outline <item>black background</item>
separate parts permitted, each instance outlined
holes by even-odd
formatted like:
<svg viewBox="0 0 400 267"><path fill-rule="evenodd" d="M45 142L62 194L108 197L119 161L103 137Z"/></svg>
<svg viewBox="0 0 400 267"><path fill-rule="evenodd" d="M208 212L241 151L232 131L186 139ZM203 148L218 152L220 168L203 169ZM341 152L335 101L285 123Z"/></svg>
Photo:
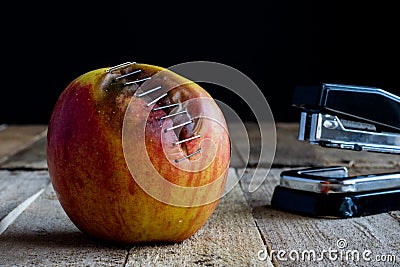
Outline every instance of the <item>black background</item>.
<svg viewBox="0 0 400 267"><path fill-rule="evenodd" d="M324 82L349 84L379 87L395 94L400 94L399 63L399 17L395 6L384 1L377 2L303 1L263 1L256 4L249 1L230 2L226 3L187 1L182 4L146 2L116 2L85 4L62 3L55 1L45 4L35 1L31 3L15 3L10 8L2 10L2 85L0 99L0 123L48 123L54 105L62 90L77 76L93 69L116 65L128 61L134 61L167 67L184 62L201 60L218 62L234 67L252 79L263 92L271 108L276 121L297 121L299 114L291 105L292 92L296 85L319 85ZM245 119L252 120L251 112L225 90L205 86L214 97L230 105Z"/></svg>

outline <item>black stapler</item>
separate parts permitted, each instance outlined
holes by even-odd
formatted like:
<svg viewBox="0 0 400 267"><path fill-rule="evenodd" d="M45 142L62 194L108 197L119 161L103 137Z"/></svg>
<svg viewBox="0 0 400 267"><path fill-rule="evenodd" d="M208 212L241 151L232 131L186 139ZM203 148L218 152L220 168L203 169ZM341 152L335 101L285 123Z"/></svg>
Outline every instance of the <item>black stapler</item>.
<svg viewBox="0 0 400 267"><path fill-rule="evenodd" d="M400 154L400 97L379 88L338 84L324 84L320 87L299 87L294 90L293 105L302 110L298 135L299 140L329 148L335 148L382 153ZM275 187L271 202L271 206L278 209L315 217L349 218L376 214L400 209L400 173L389 173L349 176L346 167L339 166L335 167L315 167L281 172L279 185Z"/></svg>

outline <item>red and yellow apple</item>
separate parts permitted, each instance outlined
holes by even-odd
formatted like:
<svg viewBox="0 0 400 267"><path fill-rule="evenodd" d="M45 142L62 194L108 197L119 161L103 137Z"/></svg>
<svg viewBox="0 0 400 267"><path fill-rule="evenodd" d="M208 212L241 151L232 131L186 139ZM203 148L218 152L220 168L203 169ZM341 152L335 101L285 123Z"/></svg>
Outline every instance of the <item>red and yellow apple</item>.
<svg viewBox="0 0 400 267"><path fill-rule="evenodd" d="M65 88L56 103L49 124L47 138L47 163L52 184L62 207L70 219L82 232L100 239L121 243L166 242L180 242L190 237L204 225L215 209L224 190L230 159L230 140L223 114L209 93L199 85L165 68L146 64L128 64L113 68L102 68L88 72L76 78Z"/></svg>

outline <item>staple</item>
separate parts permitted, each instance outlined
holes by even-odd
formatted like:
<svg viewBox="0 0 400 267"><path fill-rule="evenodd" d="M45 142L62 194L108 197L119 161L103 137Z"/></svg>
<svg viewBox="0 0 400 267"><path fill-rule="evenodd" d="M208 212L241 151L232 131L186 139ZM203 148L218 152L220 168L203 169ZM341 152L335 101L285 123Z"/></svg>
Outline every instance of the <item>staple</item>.
<svg viewBox="0 0 400 267"><path fill-rule="evenodd" d="M108 73L111 73L116 70L123 68L127 66L136 64L136 62L127 62L120 64L110 68L106 69L107 74Z"/></svg>
<svg viewBox="0 0 400 267"><path fill-rule="evenodd" d="M141 97L148 94L152 93L152 92L160 90L162 87L160 86L158 86L154 88L147 91L141 93L136 96Z"/></svg>
<svg viewBox="0 0 400 267"><path fill-rule="evenodd" d="M164 94L158 97L150 102L146 105L148 107L152 105L153 104L154 104L162 98L168 95L166 94L168 93L164 93Z"/></svg>
<svg viewBox="0 0 400 267"><path fill-rule="evenodd" d="M176 129L177 128L182 127L191 123L192 123L192 120L189 120L189 121L179 124L175 126L173 126L164 130L164 132L166 132L170 130Z"/></svg>
<svg viewBox="0 0 400 267"><path fill-rule="evenodd" d="M124 86L134 84L135 84L148 80L152 79L150 78L152 77L147 77L145 78L144 78L128 82L124 83Z"/></svg>
<svg viewBox="0 0 400 267"><path fill-rule="evenodd" d="M200 135L195 135L195 136L188 138L187 138L183 140L177 141L179 142L174 142L173 145L177 145L194 139L200 138Z"/></svg>
<svg viewBox="0 0 400 267"><path fill-rule="evenodd" d="M182 105L181 104L179 101L178 103L174 103L169 105L161 106L153 109L152 111L155 111L168 108L178 106Z"/></svg>
<svg viewBox="0 0 400 267"><path fill-rule="evenodd" d="M176 159L175 162L178 163L197 154L201 152L202 150L202 148L199 148L199 149L192 153L187 155L187 156L184 157L179 159Z"/></svg>
<svg viewBox="0 0 400 267"><path fill-rule="evenodd" d="M187 110L183 110L185 111L179 111L181 112L173 113L162 117L158 120L161 120L172 117L186 113L187 115Z"/></svg>
<svg viewBox="0 0 400 267"><path fill-rule="evenodd" d="M116 82L121 79L127 77L141 72L141 70L139 69L137 70L136 70L132 72L119 76L114 79L114 82Z"/></svg>

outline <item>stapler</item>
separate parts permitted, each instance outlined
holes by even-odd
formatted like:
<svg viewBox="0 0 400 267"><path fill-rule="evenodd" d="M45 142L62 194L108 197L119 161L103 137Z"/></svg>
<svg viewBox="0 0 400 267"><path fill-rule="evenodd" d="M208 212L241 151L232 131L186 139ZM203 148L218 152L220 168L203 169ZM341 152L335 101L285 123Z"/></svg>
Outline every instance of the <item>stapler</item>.
<svg viewBox="0 0 400 267"><path fill-rule="evenodd" d="M298 140L328 148L335 148L379 153L400 154L400 97L379 88L339 84L330 84L326 83L319 87L299 87L294 90L293 105L301 110ZM347 168L342 166L335 166L331 167L310 167L304 169L281 171L279 185L275 187L271 202L272 207L281 210L316 217L349 218L376 214L400 209L400 173L386 173L349 176Z"/></svg>

